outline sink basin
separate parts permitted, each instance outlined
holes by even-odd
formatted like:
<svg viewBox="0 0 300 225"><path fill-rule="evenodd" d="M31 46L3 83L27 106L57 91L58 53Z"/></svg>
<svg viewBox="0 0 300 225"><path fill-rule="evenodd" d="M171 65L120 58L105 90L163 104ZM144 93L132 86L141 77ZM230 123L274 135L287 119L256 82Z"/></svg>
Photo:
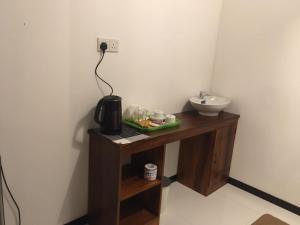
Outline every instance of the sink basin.
<svg viewBox="0 0 300 225"><path fill-rule="evenodd" d="M209 96L205 96L202 98L198 97L194 97L190 99L190 102L193 107L197 110L200 115L209 116L218 116L219 112L223 111L231 102L231 100L225 97L216 96L208 95Z"/></svg>

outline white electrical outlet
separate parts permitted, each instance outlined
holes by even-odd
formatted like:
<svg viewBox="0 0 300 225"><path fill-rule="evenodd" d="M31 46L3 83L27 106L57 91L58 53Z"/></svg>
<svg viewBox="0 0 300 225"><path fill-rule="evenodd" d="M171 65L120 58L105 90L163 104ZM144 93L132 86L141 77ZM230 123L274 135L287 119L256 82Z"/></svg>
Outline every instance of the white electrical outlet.
<svg viewBox="0 0 300 225"><path fill-rule="evenodd" d="M106 52L110 52L115 53L119 51L119 40L117 39L108 38L104 38L98 37L97 40L97 51L99 52L101 51L100 47L101 43L105 43L107 44L107 48Z"/></svg>
<svg viewBox="0 0 300 225"><path fill-rule="evenodd" d="M110 52L118 52L119 50L119 40L115 39L110 39L110 45L109 43L110 47L109 48Z"/></svg>

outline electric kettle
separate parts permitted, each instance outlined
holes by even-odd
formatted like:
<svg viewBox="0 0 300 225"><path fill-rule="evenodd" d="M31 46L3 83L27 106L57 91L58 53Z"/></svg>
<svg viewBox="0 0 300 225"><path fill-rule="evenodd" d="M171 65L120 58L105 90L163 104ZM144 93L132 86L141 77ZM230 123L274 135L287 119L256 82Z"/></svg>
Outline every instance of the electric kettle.
<svg viewBox="0 0 300 225"><path fill-rule="evenodd" d="M98 103L95 112L94 118L95 122L99 124L101 129L101 133L113 135L120 134L122 130L122 114L121 97L113 95L109 95L111 96L106 96L101 99Z"/></svg>

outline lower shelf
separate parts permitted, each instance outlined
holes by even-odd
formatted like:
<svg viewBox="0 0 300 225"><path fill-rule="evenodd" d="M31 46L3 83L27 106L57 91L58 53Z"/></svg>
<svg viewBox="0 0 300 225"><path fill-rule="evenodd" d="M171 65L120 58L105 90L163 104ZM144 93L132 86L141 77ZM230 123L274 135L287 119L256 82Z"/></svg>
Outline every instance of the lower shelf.
<svg viewBox="0 0 300 225"><path fill-rule="evenodd" d="M126 179L127 180L122 181L120 196L121 201L125 200L135 195L152 188L161 184L161 181L159 180L151 181L147 181L144 179L142 179L137 176Z"/></svg>
<svg viewBox="0 0 300 225"><path fill-rule="evenodd" d="M137 211L132 214L128 215L120 220L120 225L158 225L159 223L159 218L145 209L140 209L142 210Z"/></svg>

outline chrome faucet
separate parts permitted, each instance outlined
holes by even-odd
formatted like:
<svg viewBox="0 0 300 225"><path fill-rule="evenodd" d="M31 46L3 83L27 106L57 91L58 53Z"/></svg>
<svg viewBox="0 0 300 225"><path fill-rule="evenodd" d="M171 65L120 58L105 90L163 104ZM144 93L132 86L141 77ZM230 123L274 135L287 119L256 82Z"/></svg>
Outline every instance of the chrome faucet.
<svg viewBox="0 0 300 225"><path fill-rule="evenodd" d="M202 99L210 94L208 94L208 93L204 91L200 91L200 93L199 97Z"/></svg>
<svg viewBox="0 0 300 225"><path fill-rule="evenodd" d="M201 104L206 104L206 100L205 97L209 95L208 93L204 91L200 91L200 95L199 95L201 102Z"/></svg>

